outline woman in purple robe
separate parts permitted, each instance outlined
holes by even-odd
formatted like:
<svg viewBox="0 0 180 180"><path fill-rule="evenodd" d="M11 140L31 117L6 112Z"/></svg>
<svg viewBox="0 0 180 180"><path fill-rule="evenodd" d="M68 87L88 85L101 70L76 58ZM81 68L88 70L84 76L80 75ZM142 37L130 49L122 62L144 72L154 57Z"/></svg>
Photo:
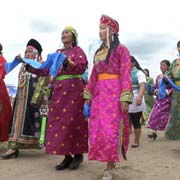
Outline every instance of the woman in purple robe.
<svg viewBox="0 0 180 180"><path fill-rule="evenodd" d="M61 163L55 167L56 170L73 169L77 169L83 160L83 154L88 152L88 123L83 114L83 107L84 103L83 94L85 83L81 75L85 72L88 62L86 56L84 52L77 44L77 32L73 27L69 26L64 28L61 35L61 39L64 47L62 49L58 49L57 52L65 54L67 58L66 58L55 79L53 79L49 82L53 84L53 89L51 98L49 106L48 119L46 130L46 153L49 154L60 155L64 155L65 157ZM49 69L38 70L33 69L29 70L32 71L39 75L44 76L48 76L49 72Z"/></svg>
<svg viewBox="0 0 180 180"><path fill-rule="evenodd" d="M147 128L149 128L153 130L152 134L149 134L148 137L155 140L157 137L157 130L165 130L167 124L169 119L170 114L171 102L172 88L170 85L166 84L166 97L164 98L158 98L158 88L160 81L163 77L163 75L167 73L169 70L170 66L170 62L168 60L164 60L160 62L160 67L162 74L158 75L156 78L156 82L154 86L155 90L154 91L154 95L156 96L155 103L152 110L147 124Z"/></svg>

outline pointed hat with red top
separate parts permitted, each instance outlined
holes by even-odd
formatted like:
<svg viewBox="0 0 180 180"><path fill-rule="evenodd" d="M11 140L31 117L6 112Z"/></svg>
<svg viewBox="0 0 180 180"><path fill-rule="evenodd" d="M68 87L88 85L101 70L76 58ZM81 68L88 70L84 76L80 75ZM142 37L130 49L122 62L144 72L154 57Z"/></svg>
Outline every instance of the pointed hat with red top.
<svg viewBox="0 0 180 180"><path fill-rule="evenodd" d="M103 14L101 17L100 22L100 24L104 24L108 26L116 33L120 32L119 31L119 26L116 20L108 16Z"/></svg>

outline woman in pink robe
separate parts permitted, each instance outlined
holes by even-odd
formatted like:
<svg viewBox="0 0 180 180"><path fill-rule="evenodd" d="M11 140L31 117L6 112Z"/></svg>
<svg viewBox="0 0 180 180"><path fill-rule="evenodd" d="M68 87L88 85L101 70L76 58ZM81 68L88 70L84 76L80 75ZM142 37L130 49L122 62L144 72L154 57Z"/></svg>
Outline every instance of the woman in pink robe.
<svg viewBox="0 0 180 180"><path fill-rule="evenodd" d="M86 99L86 103L90 104L91 108L90 112L89 129L89 141L90 145L89 152L89 160L95 160L108 163L106 169L104 173L103 180L105 180L108 178L112 180L115 163L121 161L121 155L126 160L126 152L128 148L129 138L129 130L128 109L129 105L132 101L132 86L130 64L130 56L127 48L123 45L119 43L118 35L119 27L117 21L106 15L102 15L100 22L100 38L103 42L99 49L96 52L94 58L94 65L88 84L85 89L84 94L84 98Z"/></svg>

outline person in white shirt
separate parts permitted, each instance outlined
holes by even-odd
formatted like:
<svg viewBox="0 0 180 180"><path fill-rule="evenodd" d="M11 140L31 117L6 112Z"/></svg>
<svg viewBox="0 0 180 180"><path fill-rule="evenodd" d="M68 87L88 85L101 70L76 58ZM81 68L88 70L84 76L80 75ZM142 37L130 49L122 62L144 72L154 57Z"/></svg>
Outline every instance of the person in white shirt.
<svg viewBox="0 0 180 180"><path fill-rule="evenodd" d="M140 120L142 115L143 114L141 113L146 111L145 101L144 98L144 94L146 79L146 77L142 69L137 61L134 57L135 56L131 56L131 60L132 66L131 73L133 88L133 92L134 96L133 98L133 102L129 107L129 118L130 122L133 126L134 130L134 141L131 147L136 148L134 147L139 147L139 144L141 132L141 125Z"/></svg>

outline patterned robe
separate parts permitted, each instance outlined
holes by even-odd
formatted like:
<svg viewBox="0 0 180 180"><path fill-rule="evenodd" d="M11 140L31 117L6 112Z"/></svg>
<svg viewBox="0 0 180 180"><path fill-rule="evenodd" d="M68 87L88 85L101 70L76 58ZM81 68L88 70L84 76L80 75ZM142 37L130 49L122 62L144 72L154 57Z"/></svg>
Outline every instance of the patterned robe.
<svg viewBox="0 0 180 180"><path fill-rule="evenodd" d="M171 114L170 119L168 124L167 129L165 134L167 139L174 140L180 140L180 113L179 109L180 105L180 94L177 90L173 89L172 98L172 103L170 113ZM171 66L168 75L179 87L180 85L180 58L175 60L171 63Z"/></svg>
<svg viewBox="0 0 180 180"><path fill-rule="evenodd" d="M46 153L49 154L61 155L82 154L88 152L88 123L83 114L83 107L84 103L83 96L83 92L85 84L84 80L81 78L71 78L69 79L59 80L55 80L52 94L49 106L48 121L46 131ZM85 54L83 50L78 46L73 47L75 48L69 49L60 49L56 52L61 52L67 55L69 62L68 66L63 66L59 71L58 76L60 77L64 75L81 75L85 72L88 62ZM47 76L49 72L46 68L43 70L35 70L33 71L42 76Z"/></svg>
<svg viewBox="0 0 180 180"><path fill-rule="evenodd" d="M26 71L24 64L21 67L19 74L18 81L18 87L13 108L13 113L8 142L9 140L9 148L14 149L24 149L35 148L39 148L40 126L40 119L39 106L32 106L31 104L31 100L38 80L37 76Z"/></svg>
<svg viewBox="0 0 180 180"><path fill-rule="evenodd" d="M165 98L160 99L157 97L156 96L155 102L147 124L147 128L149 128L155 130L163 130L165 129L169 119L170 114L171 102L172 88L168 85L166 85L166 90L167 94ZM158 88L159 83L163 76L162 74L161 74L156 77L156 82L154 87L156 91Z"/></svg>
<svg viewBox="0 0 180 180"><path fill-rule="evenodd" d="M8 133L12 111L10 100L7 90L7 88L4 82L5 72L4 65L6 62L6 61L2 55L0 55L0 142L3 142L8 140Z"/></svg>
<svg viewBox="0 0 180 180"><path fill-rule="evenodd" d="M121 101L132 102L132 84L130 70L130 58L129 53L126 47L122 45L118 45L120 46L114 51L113 50L107 63L105 60L108 50L106 46L98 52L95 56L95 64L92 71L88 84L84 92L84 98L91 100L91 107L89 125L89 142L90 146L89 151L89 160L96 160L104 162L120 162L120 155L123 155L124 159L126 159L126 152L128 148L129 138L129 126L128 113L122 113L121 108ZM119 75L119 79L106 79L100 80L99 77L103 73Z"/></svg>

